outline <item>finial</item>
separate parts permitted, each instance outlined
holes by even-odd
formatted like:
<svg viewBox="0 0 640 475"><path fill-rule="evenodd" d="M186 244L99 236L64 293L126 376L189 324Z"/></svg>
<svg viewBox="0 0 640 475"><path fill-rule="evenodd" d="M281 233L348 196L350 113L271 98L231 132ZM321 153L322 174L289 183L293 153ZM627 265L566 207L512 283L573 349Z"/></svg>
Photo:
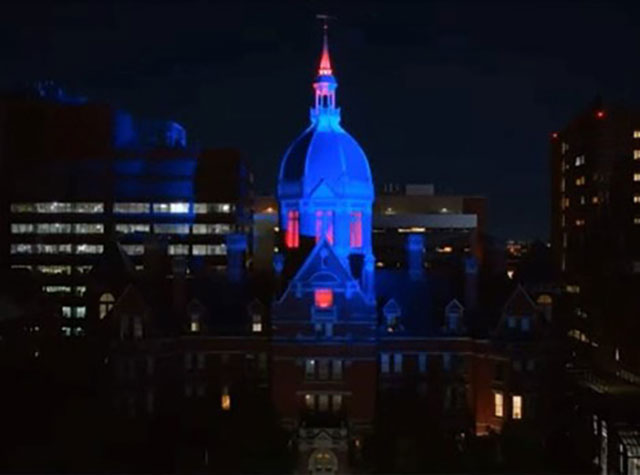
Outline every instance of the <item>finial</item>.
<svg viewBox="0 0 640 475"><path fill-rule="evenodd" d="M323 47L321 59L319 68L318 75L325 76L332 76L332 70L329 53L328 42L328 20L332 18L326 14L317 14L316 18L323 21Z"/></svg>

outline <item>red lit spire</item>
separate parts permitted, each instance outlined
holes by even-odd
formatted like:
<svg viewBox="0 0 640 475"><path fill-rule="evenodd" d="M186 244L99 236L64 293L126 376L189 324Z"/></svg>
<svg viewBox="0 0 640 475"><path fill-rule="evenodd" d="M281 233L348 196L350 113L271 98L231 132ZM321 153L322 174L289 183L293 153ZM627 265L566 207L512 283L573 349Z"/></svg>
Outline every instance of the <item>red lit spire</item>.
<svg viewBox="0 0 640 475"><path fill-rule="evenodd" d="M329 54L328 41L328 37L327 33L328 27L327 22L325 17L323 28L324 32L323 43L323 47L321 59L318 72L318 75L323 76L332 76L332 70L330 58Z"/></svg>

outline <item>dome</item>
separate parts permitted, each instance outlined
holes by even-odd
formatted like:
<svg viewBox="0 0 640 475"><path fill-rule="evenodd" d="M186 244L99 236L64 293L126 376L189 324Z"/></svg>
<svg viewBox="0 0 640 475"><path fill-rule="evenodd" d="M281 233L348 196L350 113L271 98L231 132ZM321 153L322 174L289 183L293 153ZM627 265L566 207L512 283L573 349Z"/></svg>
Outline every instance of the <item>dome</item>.
<svg viewBox="0 0 640 475"><path fill-rule="evenodd" d="M297 138L285 153L280 169L278 184L278 195L282 198L297 198L309 196L323 181L337 197L352 198L373 199L374 194L371 173L366 155L355 139L337 124L320 120L314 123Z"/></svg>

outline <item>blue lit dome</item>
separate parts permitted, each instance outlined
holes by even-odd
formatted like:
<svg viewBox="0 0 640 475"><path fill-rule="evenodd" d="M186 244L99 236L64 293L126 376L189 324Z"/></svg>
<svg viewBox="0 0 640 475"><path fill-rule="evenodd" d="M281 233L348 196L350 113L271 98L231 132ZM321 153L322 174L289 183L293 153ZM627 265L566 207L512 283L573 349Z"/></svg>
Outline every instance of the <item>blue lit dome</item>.
<svg viewBox="0 0 640 475"><path fill-rule="evenodd" d="M335 115L326 117L317 117L309 128L298 137L287 150L282 161L278 182L278 193L281 198L292 198L308 196L323 182L329 187L336 197L349 198L373 199L374 194L371 173L367 157L357 142L338 123L339 118Z"/></svg>

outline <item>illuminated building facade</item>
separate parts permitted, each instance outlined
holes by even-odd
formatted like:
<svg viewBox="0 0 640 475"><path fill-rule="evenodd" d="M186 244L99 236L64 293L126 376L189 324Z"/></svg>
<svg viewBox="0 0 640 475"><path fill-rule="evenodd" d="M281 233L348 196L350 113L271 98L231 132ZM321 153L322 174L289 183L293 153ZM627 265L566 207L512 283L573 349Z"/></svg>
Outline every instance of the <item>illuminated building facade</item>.
<svg viewBox="0 0 640 475"><path fill-rule="evenodd" d="M637 297L640 286L640 110L634 108L604 103L598 100L550 137L551 193L551 229L553 260L562 294L560 313L572 351L572 367L576 369L576 382L592 394L581 399L585 427L593 422L594 429L586 432L593 435L598 447L609 447L594 456L603 471L618 470L625 474L624 461L635 453L628 440L623 443L617 436L619 430L628 432L640 419L631 402L619 394L640 396L640 354L636 339L640 326L637 316Z"/></svg>
<svg viewBox="0 0 640 475"><path fill-rule="evenodd" d="M87 279L110 243L118 241L121 251L130 256L133 270L142 271L147 260L146 249L152 246L169 255L187 257L191 272L203 268L225 270L229 259L247 254L247 236L250 232L250 175L238 153L232 150L198 150L187 146L185 130L176 122L137 120L128 114L105 105L69 98L52 84L43 84L27 94L2 98L1 108L4 119L0 152L2 159L2 214L7 224L2 233L2 263L7 268L28 270L37 276L43 291L57 300L66 322L61 330L68 336L83 335L88 313L100 308L98 302L87 302Z"/></svg>

